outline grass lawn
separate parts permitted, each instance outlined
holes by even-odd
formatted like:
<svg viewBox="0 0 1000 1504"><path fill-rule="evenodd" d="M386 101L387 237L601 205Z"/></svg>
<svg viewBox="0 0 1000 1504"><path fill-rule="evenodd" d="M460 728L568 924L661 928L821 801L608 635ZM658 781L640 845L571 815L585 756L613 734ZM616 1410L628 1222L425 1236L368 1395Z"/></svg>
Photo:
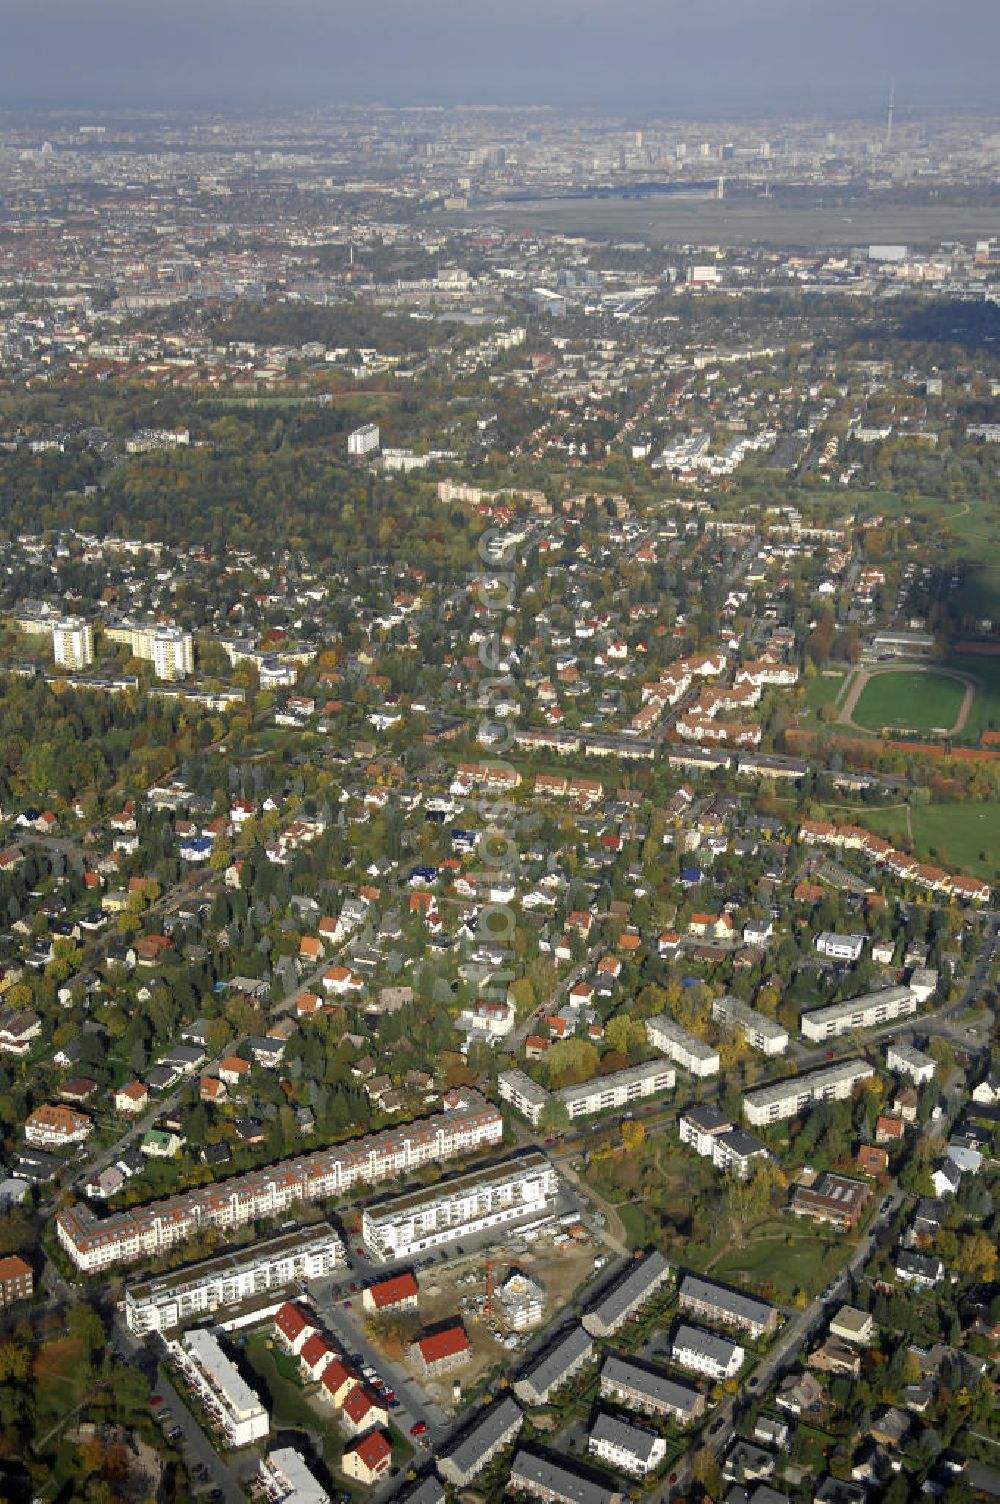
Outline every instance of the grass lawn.
<svg viewBox="0 0 1000 1504"><path fill-rule="evenodd" d="M735 1286L748 1288L768 1298L789 1304L797 1289L803 1289L810 1297L822 1289L848 1250L849 1244L825 1242L812 1228L801 1229L789 1228L772 1222L750 1232L744 1246L731 1248L713 1266L710 1277Z"/></svg>
<svg viewBox="0 0 1000 1504"><path fill-rule="evenodd" d="M978 743L984 729L1000 729L1000 657L994 658L984 655L954 655L947 660L946 666L966 674L976 682L977 690L961 740L965 742ZM1000 587L998 587L998 615L1000 615Z"/></svg>
<svg viewBox="0 0 1000 1504"><path fill-rule="evenodd" d="M922 730L949 730L957 720L965 689L958 682L933 673L895 671L877 675L868 682L852 715L858 725L877 731L886 726Z"/></svg>
<svg viewBox="0 0 1000 1504"><path fill-rule="evenodd" d="M805 680L805 704L815 715L825 706L834 702L842 689L845 677L844 672L834 673L818 673L815 677Z"/></svg>
<svg viewBox="0 0 1000 1504"><path fill-rule="evenodd" d="M627 1202L616 1208L625 1229L630 1249L642 1248L648 1240L649 1234L649 1225L648 1220L641 1207L633 1203Z"/></svg>
<svg viewBox="0 0 1000 1504"><path fill-rule="evenodd" d="M925 853L945 866L993 881L1000 875L1000 802L977 804L940 804L913 808L912 819L915 843L921 854Z"/></svg>
<svg viewBox="0 0 1000 1504"><path fill-rule="evenodd" d="M272 1423L277 1428L291 1428L332 1434L333 1427L324 1423L324 1417L309 1404L304 1393L296 1382L282 1372L277 1350L268 1350L266 1337L262 1332L247 1338L244 1354L248 1365L263 1383L268 1397Z"/></svg>

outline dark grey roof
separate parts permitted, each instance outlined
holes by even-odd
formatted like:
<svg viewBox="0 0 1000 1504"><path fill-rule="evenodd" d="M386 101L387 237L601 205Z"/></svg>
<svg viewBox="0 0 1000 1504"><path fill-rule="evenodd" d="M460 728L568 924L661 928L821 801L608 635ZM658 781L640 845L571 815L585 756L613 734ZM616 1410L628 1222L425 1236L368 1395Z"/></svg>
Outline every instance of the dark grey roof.
<svg viewBox="0 0 1000 1504"><path fill-rule="evenodd" d="M538 1487L570 1504L611 1504L617 1495L590 1477L556 1463L536 1453L521 1449L515 1456L511 1469L511 1483L516 1487L519 1481Z"/></svg>
<svg viewBox="0 0 1000 1504"><path fill-rule="evenodd" d="M544 1395L557 1386L575 1364L593 1353L594 1345L590 1337L582 1327L577 1325L572 1328L548 1348L534 1365L520 1376L520 1381L529 1383L535 1391Z"/></svg>
<svg viewBox="0 0 1000 1504"><path fill-rule="evenodd" d="M606 1359L601 1371L601 1379L623 1386L647 1396L653 1401L676 1410L687 1411L696 1406L701 1396L697 1390L639 1364L612 1355Z"/></svg>
<svg viewBox="0 0 1000 1504"><path fill-rule="evenodd" d="M710 1304L743 1320L757 1321L766 1324L771 1320L774 1308L767 1302L693 1275L685 1275L681 1283L679 1294L681 1301L686 1297L696 1301Z"/></svg>
<svg viewBox="0 0 1000 1504"><path fill-rule="evenodd" d="M503 1438L520 1429L524 1419L519 1406L508 1396L483 1408L454 1444L443 1453L443 1459L452 1464L463 1477L472 1477L485 1464L491 1451Z"/></svg>
<svg viewBox="0 0 1000 1504"><path fill-rule="evenodd" d="M661 1253L654 1252L641 1260L632 1263L621 1278L591 1310L591 1314L600 1320L608 1330L612 1328L647 1298L655 1287L669 1272L670 1266Z"/></svg>

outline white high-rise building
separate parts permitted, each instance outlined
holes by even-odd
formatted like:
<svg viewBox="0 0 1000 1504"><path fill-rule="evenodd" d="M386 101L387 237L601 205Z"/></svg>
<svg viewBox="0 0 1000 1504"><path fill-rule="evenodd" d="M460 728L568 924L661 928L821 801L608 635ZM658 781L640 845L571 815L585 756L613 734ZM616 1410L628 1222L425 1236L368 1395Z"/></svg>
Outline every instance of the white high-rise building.
<svg viewBox="0 0 1000 1504"><path fill-rule="evenodd" d="M90 666L93 661L93 636L91 624L78 617L67 617L54 622L52 629L52 640L54 660L57 665L66 668L78 669Z"/></svg>
<svg viewBox="0 0 1000 1504"><path fill-rule="evenodd" d="M374 423L368 423L352 431L348 436L348 456L354 458L360 458L379 449L380 441L379 426Z"/></svg>
<svg viewBox="0 0 1000 1504"><path fill-rule="evenodd" d="M191 676L194 670L193 640L191 634L175 628L166 628L155 632L152 642L152 661L156 677L163 680L173 681Z"/></svg>

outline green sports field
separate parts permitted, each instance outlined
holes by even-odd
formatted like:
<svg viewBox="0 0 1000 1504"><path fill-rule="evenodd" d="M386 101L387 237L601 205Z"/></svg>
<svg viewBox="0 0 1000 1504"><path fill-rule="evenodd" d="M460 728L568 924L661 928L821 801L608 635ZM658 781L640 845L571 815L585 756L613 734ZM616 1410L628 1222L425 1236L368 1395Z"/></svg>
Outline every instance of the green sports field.
<svg viewBox="0 0 1000 1504"><path fill-rule="evenodd" d="M950 730L956 722L964 696L964 686L957 681L934 673L901 670L875 675L866 685L851 717L858 726L877 731L887 727L921 730Z"/></svg>

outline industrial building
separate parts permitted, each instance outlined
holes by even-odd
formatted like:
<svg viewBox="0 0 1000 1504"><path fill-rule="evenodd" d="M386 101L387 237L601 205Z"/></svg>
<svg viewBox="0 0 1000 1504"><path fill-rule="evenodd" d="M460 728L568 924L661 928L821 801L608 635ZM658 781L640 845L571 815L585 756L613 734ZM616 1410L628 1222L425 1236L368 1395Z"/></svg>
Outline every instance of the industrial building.
<svg viewBox="0 0 1000 1504"><path fill-rule="evenodd" d="M698 1077L705 1077L718 1073L720 1066L720 1057L718 1051L688 1032L667 1015L661 1015L646 1021L646 1032L651 1047L658 1050L674 1063Z"/></svg>
<svg viewBox="0 0 1000 1504"><path fill-rule="evenodd" d="M378 1262L394 1262L487 1229L551 1216L559 1194L559 1182L554 1168L543 1154L534 1150L498 1165L394 1198L381 1204L365 1207L362 1220L362 1237L371 1257Z"/></svg>
<svg viewBox="0 0 1000 1504"><path fill-rule="evenodd" d="M908 986L897 986L802 1014L800 1022L801 1033L804 1039L816 1042L832 1039L854 1030L870 1028L914 1015L918 1006L918 997Z"/></svg>
<svg viewBox="0 0 1000 1504"><path fill-rule="evenodd" d="M125 1293L125 1317L130 1330L141 1336L151 1331L164 1332L272 1291L276 1297L295 1281L321 1278L345 1262L344 1244L328 1225L322 1223L318 1229L300 1229L217 1256L196 1265L127 1286Z"/></svg>
<svg viewBox="0 0 1000 1504"><path fill-rule="evenodd" d="M763 1126L792 1117L821 1101L848 1099L858 1084L874 1075L874 1069L859 1059L850 1059L817 1071L783 1079L747 1093L743 1103L746 1119L754 1126Z"/></svg>

